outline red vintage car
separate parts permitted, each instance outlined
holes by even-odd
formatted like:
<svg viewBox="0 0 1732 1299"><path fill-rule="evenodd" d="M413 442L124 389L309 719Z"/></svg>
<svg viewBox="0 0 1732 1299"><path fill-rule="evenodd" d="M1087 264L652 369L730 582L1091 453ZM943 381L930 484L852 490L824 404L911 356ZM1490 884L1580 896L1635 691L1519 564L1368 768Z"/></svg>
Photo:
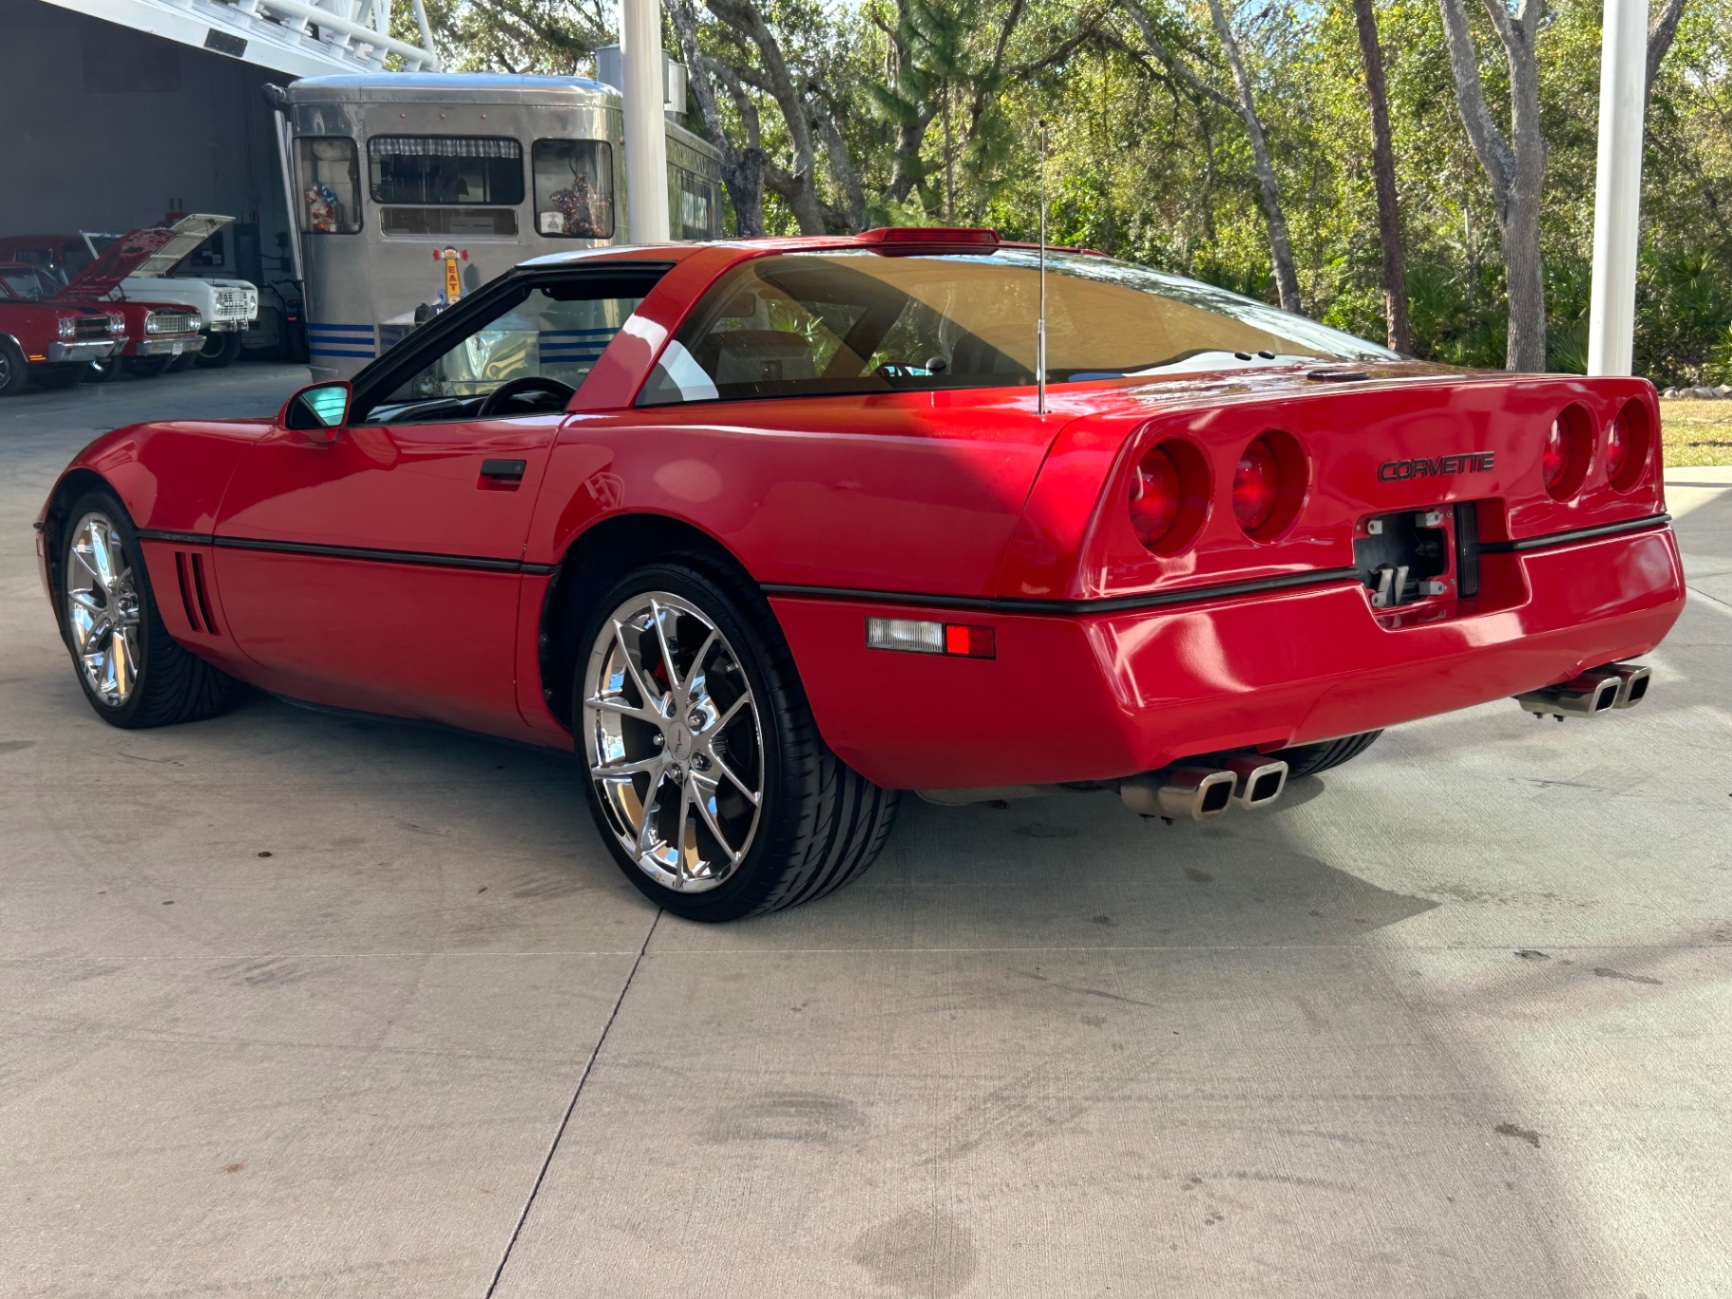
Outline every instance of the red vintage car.
<svg viewBox="0 0 1732 1299"><path fill-rule="evenodd" d="M88 303L58 302L59 283L35 266L0 261L0 397L13 396L32 380L44 388L71 387L91 372L91 365L105 363L125 342L126 322L117 311L99 309Z"/></svg>
<svg viewBox="0 0 1732 1299"><path fill-rule="evenodd" d="M1640 701L1648 671L1626 661L1655 647L1679 614L1685 589L1662 494L1656 394L1644 380L1447 372L1222 290L1097 256L1005 245L987 231L898 230L848 237L598 250L530 261L426 324L348 383L305 388L274 417L128 427L91 444L54 487L39 523L43 575L83 689L101 717L134 728L211 716L245 683L326 706L427 719L577 752L600 833L628 877L661 906L694 919L725 919L817 898L859 874L881 850L903 790L951 802L1109 788L1146 816L1206 817L1269 803L1287 779L1346 761L1390 725L1511 695L1538 714L1593 717Z"/></svg>

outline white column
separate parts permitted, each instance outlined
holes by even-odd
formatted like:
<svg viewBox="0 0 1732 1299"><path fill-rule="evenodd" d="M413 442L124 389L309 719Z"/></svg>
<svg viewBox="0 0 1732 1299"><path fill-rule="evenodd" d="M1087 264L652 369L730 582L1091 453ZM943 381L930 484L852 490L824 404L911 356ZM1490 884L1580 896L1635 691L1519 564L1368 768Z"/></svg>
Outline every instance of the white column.
<svg viewBox="0 0 1732 1299"><path fill-rule="evenodd" d="M1634 319L1645 96L1648 0L1605 0L1603 24L1593 265L1589 329L1589 375L1626 375L1632 370Z"/></svg>
<svg viewBox="0 0 1732 1299"><path fill-rule="evenodd" d="M664 62L661 39L661 0L620 0L620 36L623 82L627 180L629 195L629 238L633 244L668 242L670 236L666 152Z"/></svg>

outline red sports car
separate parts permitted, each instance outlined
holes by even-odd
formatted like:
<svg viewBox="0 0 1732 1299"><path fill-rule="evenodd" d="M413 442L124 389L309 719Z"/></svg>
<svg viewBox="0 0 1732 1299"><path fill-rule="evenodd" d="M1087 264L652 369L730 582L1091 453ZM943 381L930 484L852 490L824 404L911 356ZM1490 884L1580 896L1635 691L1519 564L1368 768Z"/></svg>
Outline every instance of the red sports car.
<svg viewBox="0 0 1732 1299"><path fill-rule="evenodd" d="M817 898L861 873L883 846L903 790L953 802L1106 787L1144 815L1203 817L1270 802L1285 782L1360 753L1382 727L1511 695L1537 714L1589 715L1638 702L1647 670L1624 663L1662 640L1685 598L1677 549L1663 506L1656 394L1644 380L1446 372L1229 292L1087 253L1013 247L985 231L897 230L847 237L597 250L528 262L420 328L348 383L305 388L273 418L132 426L95 441L56 484L38 523L43 574L84 692L105 720L132 728L211 716L245 683L322 705L428 719L578 752L600 833L629 878L661 906L694 919L726 919Z"/></svg>

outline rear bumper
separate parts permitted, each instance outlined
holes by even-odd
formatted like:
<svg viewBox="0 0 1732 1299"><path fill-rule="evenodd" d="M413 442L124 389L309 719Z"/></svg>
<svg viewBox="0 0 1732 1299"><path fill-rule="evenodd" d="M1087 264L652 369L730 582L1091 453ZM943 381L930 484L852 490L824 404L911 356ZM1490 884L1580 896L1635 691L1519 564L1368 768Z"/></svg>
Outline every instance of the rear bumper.
<svg viewBox="0 0 1732 1299"><path fill-rule="evenodd" d="M899 788L943 789L1113 779L1161 767L1181 757L1238 747L1276 748L1378 728L1471 706L1568 679L1583 669L1647 652L1660 641L1683 608L1684 588L1675 539L1667 526L1647 531L1507 556L1501 607L1480 609L1464 600L1456 616L1391 628L1373 614L1366 590L1354 580L1129 612L1033 616L789 595L771 597L822 733L841 757L876 783ZM992 624L998 658L985 660L867 650L863 620L871 615Z"/></svg>

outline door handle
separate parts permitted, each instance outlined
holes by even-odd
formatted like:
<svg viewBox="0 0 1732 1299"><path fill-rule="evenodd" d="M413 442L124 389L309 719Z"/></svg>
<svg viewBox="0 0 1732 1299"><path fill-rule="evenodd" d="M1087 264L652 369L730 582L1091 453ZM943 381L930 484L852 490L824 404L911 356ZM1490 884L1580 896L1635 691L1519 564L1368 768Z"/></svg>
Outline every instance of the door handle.
<svg viewBox="0 0 1732 1299"><path fill-rule="evenodd" d="M527 461L519 459L484 459L481 465L480 474L483 479L492 481L516 484L521 483L526 471Z"/></svg>

